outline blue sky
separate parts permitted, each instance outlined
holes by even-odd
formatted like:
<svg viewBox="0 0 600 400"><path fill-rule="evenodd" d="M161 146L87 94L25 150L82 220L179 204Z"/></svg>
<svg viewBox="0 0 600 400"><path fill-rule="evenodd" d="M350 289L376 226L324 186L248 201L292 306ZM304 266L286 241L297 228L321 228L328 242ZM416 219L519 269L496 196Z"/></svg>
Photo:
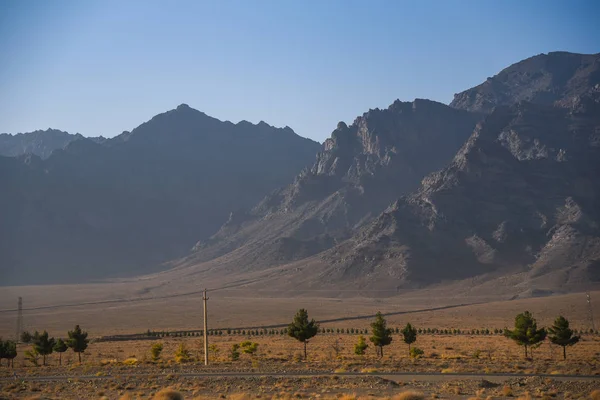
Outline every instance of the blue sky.
<svg viewBox="0 0 600 400"><path fill-rule="evenodd" d="M559 50L587 53L600 53L600 1L508 0L494 2L482 0L390 1L281 0L209 1L94 1L0 0L0 132L16 133L51 127L89 136L112 136L133 128L155 115L185 103L214 117L235 122L244 119L255 123L263 120L275 126L289 125L300 135L323 141L341 120L349 122L370 108L386 107L396 99L428 98L448 103L456 92L472 87L514 62L540 53Z"/></svg>

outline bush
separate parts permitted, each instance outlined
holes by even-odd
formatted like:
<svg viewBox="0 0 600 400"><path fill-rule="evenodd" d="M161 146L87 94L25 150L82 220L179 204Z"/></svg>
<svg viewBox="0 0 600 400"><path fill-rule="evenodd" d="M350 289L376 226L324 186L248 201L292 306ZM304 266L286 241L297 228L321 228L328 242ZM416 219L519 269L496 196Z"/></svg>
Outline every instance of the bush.
<svg viewBox="0 0 600 400"><path fill-rule="evenodd" d="M160 357L161 353L163 349L163 344L161 343L154 343L151 347L150 351L152 360L154 361L158 361Z"/></svg>
<svg viewBox="0 0 600 400"><path fill-rule="evenodd" d="M241 347L242 347L244 353L252 355L254 355L257 351L259 344L255 342L247 341L245 341L241 343Z"/></svg>
<svg viewBox="0 0 600 400"><path fill-rule="evenodd" d="M425 352L421 349L417 347L412 347L410 350L410 357L415 358L420 358L424 353Z"/></svg>
<svg viewBox="0 0 600 400"><path fill-rule="evenodd" d="M191 360L191 355L189 351L186 347L184 343L181 343L175 353L175 360L178 364L179 363L187 362Z"/></svg>
<svg viewBox="0 0 600 400"><path fill-rule="evenodd" d="M174 390L170 389L164 389L160 391L153 397L153 400L183 400L184 398L182 394Z"/></svg>

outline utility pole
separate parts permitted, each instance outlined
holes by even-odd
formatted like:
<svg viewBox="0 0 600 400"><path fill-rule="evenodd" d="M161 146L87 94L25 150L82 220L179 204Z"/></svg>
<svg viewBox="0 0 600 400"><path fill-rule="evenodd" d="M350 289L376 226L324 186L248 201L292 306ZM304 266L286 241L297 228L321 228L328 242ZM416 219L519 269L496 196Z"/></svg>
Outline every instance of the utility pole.
<svg viewBox="0 0 600 400"><path fill-rule="evenodd" d="M23 322L22 301L22 297L18 297L18 313L17 317L16 336L15 341L18 343L20 341L20 337L23 330Z"/></svg>
<svg viewBox="0 0 600 400"><path fill-rule="evenodd" d="M207 319L207 303L208 299L207 295L207 291L208 290L204 289L203 299L204 309L204 332L203 330L204 338L204 364L208 366L208 336L207 332L208 326Z"/></svg>
<svg viewBox="0 0 600 400"><path fill-rule="evenodd" d="M595 330L595 325L593 317L593 312L592 308L591 299L589 292L586 294L588 309L588 321L591 326L591 328L594 332Z"/></svg>

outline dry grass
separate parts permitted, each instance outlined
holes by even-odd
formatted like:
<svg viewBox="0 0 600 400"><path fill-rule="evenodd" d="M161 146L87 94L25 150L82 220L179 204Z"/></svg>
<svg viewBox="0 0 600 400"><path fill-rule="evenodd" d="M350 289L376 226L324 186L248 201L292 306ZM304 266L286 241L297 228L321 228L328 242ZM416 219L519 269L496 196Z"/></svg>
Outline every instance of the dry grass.
<svg viewBox="0 0 600 400"><path fill-rule="evenodd" d="M422 400L426 397L425 396L422 392L414 391L410 390L412 391L406 391L392 397L392 400Z"/></svg>
<svg viewBox="0 0 600 400"><path fill-rule="evenodd" d="M172 389L167 388L158 392L153 398L153 400L183 400L184 398L182 394Z"/></svg>

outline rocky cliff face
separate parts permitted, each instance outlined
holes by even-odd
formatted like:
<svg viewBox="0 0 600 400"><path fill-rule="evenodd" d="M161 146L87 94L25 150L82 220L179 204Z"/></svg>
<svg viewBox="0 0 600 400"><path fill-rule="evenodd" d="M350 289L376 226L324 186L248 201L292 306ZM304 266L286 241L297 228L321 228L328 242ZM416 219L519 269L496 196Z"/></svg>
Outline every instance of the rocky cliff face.
<svg viewBox="0 0 600 400"><path fill-rule="evenodd" d="M220 231L209 240L198 243L193 262L211 259L232 252L243 260L242 268L258 268L304 258L322 251L349 237L355 229L363 225L383 210L397 197L417 188L422 178L427 174L445 165L464 142L480 117L480 115L453 109L440 103L424 100L416 100L412 102L395 102L385 110L371 110L355 120L349 127L341 121L324 145L313 166L300 173L291 184L272 193L251 210L234 213Z"/></svg>
<svg viewBox="0 0 600 400"><path fill-rule="evenodd" d="M352 239L323 256L331 265L326 274L328 280L354 279L370 286L383 281L400 286L420 285L484 274L493 271L525 270L531 279L546 274L560 274L560 282L566 284L574 279L586 283L597 281L600 254L600 115L591 104L597 104L599 98L593 90L572 101L572 107L562 108L524 103L508 107L497 107L478 127L447 167L428 176L417 191L400 199Z"/></svg>
<svg viewBox="0 0 600 400"><path fill-rule="evenodd" d="M532 57L510 66L495 76L487 79L484 83L456 95L450 106L460 109L488 113L496 106L514 104L521 101L527 101L538 104L567 106L589 90L600 84L600 54L587 55L562 52L555 52L547 54L542 54Z"/></svg>
<svg viewBox="0 0 600 400"><path fill-rule="evenodd" d="M0 155L11 157L29 154L34 154L44 159L48 158L53 151L65 148L68 144L74 140L82 138L82 135L74 135L58 130L48 129L44 131L39 130L27 133L21 133L14 135L4 133L0 135Z"/></svg>
<svg viewBox="0 0 600 400"><path fill-rule="evenodd" d="M1 230L0 274L3 284L78 281L93 278L145 272L163 262L185 255L197 240L216 231L232 209L251 206L275 188L291 181L296 174L312 161L320 145L310 140L299 137L289 128L277 129L262 122L258 124L221 122L183 104L176 109L157 116L133 130L112 139L100 141L82 138L71 142L64 149L55 150L45 161L34 155L1 159L0 172L6 195L2 197L0 210Z"/></svg>

